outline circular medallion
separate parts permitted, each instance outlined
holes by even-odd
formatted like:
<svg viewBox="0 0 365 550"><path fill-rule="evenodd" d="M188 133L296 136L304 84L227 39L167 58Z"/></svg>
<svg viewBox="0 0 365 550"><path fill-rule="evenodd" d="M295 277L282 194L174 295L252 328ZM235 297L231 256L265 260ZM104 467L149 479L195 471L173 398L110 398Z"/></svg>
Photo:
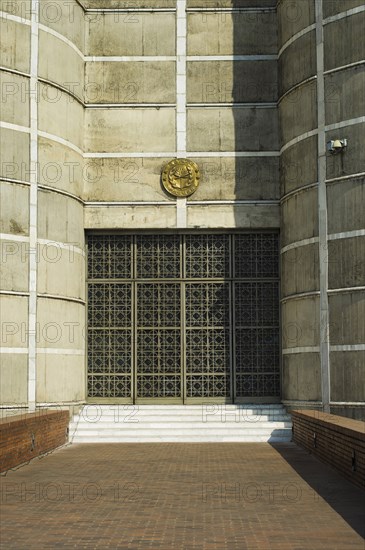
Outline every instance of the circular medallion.
<svg viewBox="0 0 365 550"><path fill-rule="evenodd" d="M165 189L171 194L177 197L187 197L194 193L198 187L200 175L199 169L196 163L190 160L179 158L171 161L164 166L162 170L162 182Z"/></svg>

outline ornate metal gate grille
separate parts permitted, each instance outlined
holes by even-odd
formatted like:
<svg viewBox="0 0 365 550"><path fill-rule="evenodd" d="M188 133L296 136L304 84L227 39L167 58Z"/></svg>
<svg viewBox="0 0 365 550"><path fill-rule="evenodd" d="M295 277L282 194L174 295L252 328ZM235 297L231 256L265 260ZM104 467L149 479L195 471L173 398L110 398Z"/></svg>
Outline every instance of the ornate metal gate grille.
<svg viewBox="0 0 365 550"><path fill-rule="evenodd" d="M280 393L279 344L278 235L266 233L238 234L137 235L90 235L88 239L88 395L91 400L126 401L159 399L175 401L217 399L228 401L278 397Z"/></svg>

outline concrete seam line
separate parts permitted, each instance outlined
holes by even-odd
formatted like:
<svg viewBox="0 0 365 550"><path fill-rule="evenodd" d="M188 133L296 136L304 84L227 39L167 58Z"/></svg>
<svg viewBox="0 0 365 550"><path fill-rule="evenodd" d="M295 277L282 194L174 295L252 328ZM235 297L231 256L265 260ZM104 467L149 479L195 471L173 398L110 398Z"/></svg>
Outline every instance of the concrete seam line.
<svg viewBox="0 0 365 550"><path fill-rule="evenodd" d="M328 217L327 208L326 169L327 164L326 159L326 139L325 106L324 61L324 47L323 6L323 0L315 0L316 34L317 87L317 116L318 132L317 136L318 158L318 206L319 254L319 282L320 294L319 298L320 316L320 322L319 326L320 336L321 387L323 407L324 412L329 412L330 392L330 364L329 341L329 322L328 287L327 218Z"/></svg>
<svg viewBox="0 0 365 550"><path fill-rule="evenodd" d="M186 130L187 122L187 72L186 68L187 62L187 27L186 0L177 0L176 5L177 9L176 16L176 139L176 156L186 158L186 146L187 134ZM187 228L187 198L176 198L176 227L182 229Z"/></svg>
<svg viewBox="0 0 365 550"><path fill-rule="evenodd" d="M37 237L38 227L37 229L38 219L37 213L38 207L38 173L39 169L38 164L38 59L39 37L39 9L40 5L38 0L31 0L31 46L30 53L31 57L30 68L30 125L31 129L30 138L30 183L29 208L29 286L28 347L29 356L28 359L28 406L31 411L34 411L36 407L36 341L37 319L37 278L38 270L36 253Z"/></svg>

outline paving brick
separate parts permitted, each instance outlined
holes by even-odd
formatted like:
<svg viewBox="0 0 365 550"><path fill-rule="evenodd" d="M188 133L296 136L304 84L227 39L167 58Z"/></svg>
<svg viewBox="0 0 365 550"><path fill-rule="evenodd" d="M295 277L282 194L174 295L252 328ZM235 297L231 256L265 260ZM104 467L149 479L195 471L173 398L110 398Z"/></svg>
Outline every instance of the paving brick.
<svg viewBox="0 0 365 550"><path fill-rule="evenodd" d="M2 477L1 510L2 528L1 547L5 549L95 548L207 550L262 550L322 550L365 550L361 530L365 524L364 491L294 444L228 443L180 444L172 443L120 444L71 445L58 450Z"/></svg>

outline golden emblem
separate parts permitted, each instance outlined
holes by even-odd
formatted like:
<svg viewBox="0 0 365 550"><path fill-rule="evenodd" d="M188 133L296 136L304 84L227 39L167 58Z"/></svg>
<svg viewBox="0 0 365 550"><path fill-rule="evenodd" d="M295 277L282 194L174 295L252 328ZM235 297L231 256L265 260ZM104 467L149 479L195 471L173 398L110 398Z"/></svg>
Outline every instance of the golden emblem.
<svg viewBox="0 0 365 550"><path fill-rule="evenodd" d="M187 159L178 158L171 161L164 166L162 172L162 183L166 190L171 194L177 197L185 197L189 196L195 192L199 184L200 174L199 169L196 163Z"/></svg>

